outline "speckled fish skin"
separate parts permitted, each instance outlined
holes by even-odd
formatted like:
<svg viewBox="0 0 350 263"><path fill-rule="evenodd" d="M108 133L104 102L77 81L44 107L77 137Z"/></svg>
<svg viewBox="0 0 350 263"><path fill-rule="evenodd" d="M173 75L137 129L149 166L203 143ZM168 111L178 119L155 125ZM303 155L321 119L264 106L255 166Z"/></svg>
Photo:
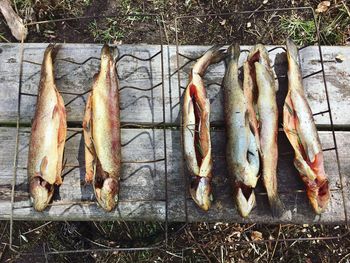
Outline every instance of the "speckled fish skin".
<svg viewBox="0 0 350 263"><path fill-rule="evenodd" d="M238 210L243 217L247 217L255 205L255 198L254 189L257 183L260 164L259 158L258 147L253 132L250 127L248 113L247 102L239 76L238 60L240 55L240 48L238 44L228 47L228 55L225 75L223 80L224 94L224 108L227 140L226 149L226 158L228 166L228 171L232 181L234 190L234 198L236 202Z"/></svg>
<svg viewBox="0 0 350 263"><path fill-rule="evenodd" d="M298 58L298 49L291 39L287 39L286 45L287 47L288 71L288 93L285 102L283 112L283 122L284 130L295 152L294 164L306 186L308 197L315 213L319 214L326 210L330 198L329 183L324 168L322 148L310 107L307 101L302 81L302 76Z"/></svg>
<svg viewBox="0 0 350 263"><path fill-rule="evenodd" d="M119 85L117 79L116 66L108 45L104 45L101 52L101 62L100 71L95 78L92 89L87 102L83 125L85 145L86 175L86 182L92 182L94 189L96 198L101 207L107 211L113 210L116 205L118 197L121 162L120 114L119 103Z"/></svg>
<svg viewBox="0 0 350 263"><path fill-rule="evenodd" d="M52 198L54 191L54 184L59 185L62 183L61 173L62 173L63 154L66 136L66 114L63 100L57 89L55 84L53 59L58 48L51 44L46 48L41 69L41 76L35 114L32 124L28 158L28 175L30 188L30 192L33 202L34 208L38 211L43 211L47 206Z"/></svg>
<svg viewBox="0 0 350 263"><path fill-rule="evenodd" d="M190 191L192 198L199 207L206 211L210 208L212 200L212 189L211 185L212 177L212 157L211 152L210 129L209 117L210 113L210 104L209 100L206 96L206 92L202 77L209 65L221 61L224 55L223 51L219 49L222 46L215 46L210 49L196 62L191 71L189 83L184 93L183 98L182 121L183 123L182 134L184 146L184 155L186 164L191 177Z"/></svg>
<svg viewBox="0 0 350 263"><path fill-rule="evenodd" d="M257 119L252 122L257 124L259 146L262 166L262 175L272 213L274 217L281 217L284 211L284 206L279 197L277 186L277 174L278 152L278 146L277 142L278 134L278 111L276 97L276 90L277 90L272 69L270 65L270 60L266 48L262 45L258 43L251 51L246 62L252 66L254 73L247 73L254 78L255 87L249 88L258 94L253 96L257 99L249 102L254 104L250 107L255 109L255 116L251 115L252 119Z"/></svg>

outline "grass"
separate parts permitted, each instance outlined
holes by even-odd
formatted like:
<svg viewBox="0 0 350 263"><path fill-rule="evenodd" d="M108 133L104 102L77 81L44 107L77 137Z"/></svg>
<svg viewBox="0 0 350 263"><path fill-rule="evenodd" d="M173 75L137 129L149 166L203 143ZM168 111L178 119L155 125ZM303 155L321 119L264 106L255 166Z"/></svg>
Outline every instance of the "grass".
<svg viewBox="0 0 350 263"><path fill-rule="evenodd" d="M106 43L109 43L113 42L120 41L124 38L124 33L122 29L117 25L119 25L118 21L114 20L110 18L107 18L107 23L105 24L99 25L96 20L90 23L89 28L90 33L92 34L95 41Z"/></svg>
<svg viewBox="0 0 350 263"><path fill-rule="evenodd" d="M60 15L71 16L81 16L83 13L85 8L91 5L91 0L44 0L40 1L28 0L13 0L15 8L20 15L25 18L30 19L28 16L32 9L35 13L37 20L46 19L53 19L59 17Z"/></svg>
<svg viewBox="0 0 350 263"><path fill-rule="evenodd" d="M321 32L321 38L322 44L329 45L335 45L339 43L344 44L348 41L350 42L350 15L348 7L342 4L329 12L329 13L319 15L319 21Z"/></svg>
<svg viewBox="0 0 350 263"><path fill-rule="evenodd" d="M316 42L316 26L314 21L312 20L305 20L297 15L295 15L288 17L282 16L280 22L280 28L283 33L291 37L298 46L303 46L308 44L312 44Z"/></svg>
<svg viewBox="0 0 350 263"><path fill-rule="evenodd" d="M320 41L322 45L343 45L350 41L350 15L349 8L344 1L334 6L324 13L316 14L317 25L318 25L320 32ZM299 16L295 14L291 16L282 16L280 20L280 29L282 33L291 37L298 45L302 46L310 44L314 44L317 40L316 35L316 26L314 20Z"/></svg>
<svg viewBox="0 0 350 263"><path fill-rule="evenodd" d="M341 235L347 231L345 226L330 226L314 225L306 226L286 224L282 225L266 225L223 223L193 223L182 229L183 224L169 224L169 239L167 251L159 250L132 252L84 253L66 254L48 257L51 262L182 262L226 262L347 262L350 258L350 237L334 241L319 240L303 242L289 242L254 244L237 244L233 243L251 240L253 231L258 231L267 239ZM14 222L14 242L22 252L42 252L44 247L48 251L63 250L75 250L111 247L127 247L164 245L164 222L133 222L111 221L109 222L53 222L44 226L42 222ZM244 26L241 32L237 30L240 19L228 19L224 25L220 25L221 19L201 19L205 22L184 23L181 28L180 41L184 44L209 44L217 42L227 43L237 38L243 44L253 44L259 41L268 44L282 44L286 35L290 35L301 46L315 42L315 27L310 17L301 15L261 17L257 14L251 17L245 16L241 22ZM145 12L164 12L165 25L170 43L174 43L174 18L180 14L200 14L225 12L232 8L255 10L263 1L245 1L244 6L240 6L236 1L225 0L221 1L166 1L162 0L144 1L120 0L115 10L102 9L101 14L117 12L124 14L139 14ZM151 23L148 19L130 16L120 20L112 19L102 21L94 20L85 24L86 33L90 38L74 38L73 42L101 42L128 41L132 44L136 38L129 38L130 34L139 35L142 42L156 43L158 35L151 36L149 27L140 27ZM85 15L87 9L97 1L93 0L45 0L41 1L29 0L15 0L18 13L27 19L44 20L64 17ZM317 21L321 30L321 40L323 44L342 45L349 41L350 33L350 16L343 2L339 1L326 12L317 15ZM10 251L6 244L9 239L9 224L5 221L0 223L0 261L11 262L40 262L44 260L43 256L35 257L21 256ZM55 25L40 26L40 32L36 34L36 27L30 32L28 41L45 42L54 39L65 31L72 32L69 27L61 30ZM0 41L11 41L11 36L0 29ZM283 2L269 0L267 9ZM247 22L251 22L251 29L246 29ZM310 3L316 6L319 1L314 1ZM39 230L32 231L35 227L41 227ZM66 41L64 36L58 41ZM34 16L30 9L34 10Z"/></svg>

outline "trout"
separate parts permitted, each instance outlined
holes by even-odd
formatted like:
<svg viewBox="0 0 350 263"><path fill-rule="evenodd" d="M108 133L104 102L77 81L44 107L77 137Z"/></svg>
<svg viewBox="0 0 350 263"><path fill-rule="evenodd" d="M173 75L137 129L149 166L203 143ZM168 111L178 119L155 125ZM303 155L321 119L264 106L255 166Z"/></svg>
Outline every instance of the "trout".
<svg viewBox="0 0 350 263"><path fill-rule="evenodd" d="M185 91L183 99L182 120L183 124L182 129L182 134L184 146L184 155L186 164L191 177L190 192L192 198L199 207L206 211L209 209L213 198L211 185L212 177L212 158L211 151L210 128L209 118L210 112L210 104L209 100L206 96L206 91L202 77L210 64L217 63L223 59L224 53L220 50L221 46L214 46L207 51L195 64L191 70L189 82Z"/></svg>
<svg viewBox="0 0 350 263"><path fill-rule="evenodd" d="M260 164L258 146L254 135L254 131L249 124L249 117L248 104L243 89L241 80L239 78L239 71L238 62L240 54L240 48L238 44L228 47L228 55L226 63L226 70L223 81L224 93L224 111L225 117L227 142L226 147L226 158L228 166L228 171L233 183L234 193L234 198L236 202L238 210L243 217L247 217L256 204L254 189L257 183Z"/></svg>
<svg viewBox="0 0 350 263"><path fill-rule="evenodd" d="M50 44L45 51L41 69L41 75L35 113L32 125L29 145L28 166L28 175L30 192L33 202L34 209L38 211L43 211L51 200L54 192L54 184L59 185L63 184L61 176L63 164L63 155L67 129L66 120L66 114L64 102L55 85L54 69L53 60L57 52L55 45Z"/></svg>
<svg viewBox="0 0 350 263"><path fill-rule="evenodd" d="M116 66L108 45L104 45L101 52L101 63L99 73L95 76L91 92L88 97L83 124L84 139L85 143L86 182L90 183L92 182L95 195L97 200L101 207L107 211L113 210L118 200L120 174L121 166L121 152L119 94L119 86L117 78Z"/></svg>
<svg viewBox="0 0 350 263"><path fill-rule="evenodd" d="M264 185L266 189L269 202L273 216L279 217L283 214L284 206L279 197L277 187L277 177L278 147L277 141L278 133L278 111L276 97L276 93L277 89L267 50L262 44L257 44L250 52L244 66L244 92L247 98L248 102L249 120L257 142L261 161L261 168Z"/></svg>
<svg viewBox="0 0 350 263"><path fill-rule="evenodd" d="M324 168L324 164L322 148L310 107L307 101L302 81L302 76L298 58L298 49L292 40L287 39L286 45L287 49L288 69L288 93L286 97L283 112L283 126L285 133L291 144L295 152L294 164L306 186L307 195L312 206L316 214L322 213L326 208L329 202L330 197L329 184Z"/></svg>

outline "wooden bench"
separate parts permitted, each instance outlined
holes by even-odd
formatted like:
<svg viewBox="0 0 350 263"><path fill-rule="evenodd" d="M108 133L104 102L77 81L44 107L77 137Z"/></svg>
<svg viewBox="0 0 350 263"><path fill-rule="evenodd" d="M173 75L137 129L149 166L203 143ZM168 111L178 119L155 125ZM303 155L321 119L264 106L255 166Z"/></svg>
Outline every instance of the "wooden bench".
<svg viewBox="0 0 350 263"><path fill-rule="evenodd" d="M91 186L84 183L84 164L83 143L80 125L83 117L87 91L91 88L93 75L98 71L101 44L63 44L56 60L56 72L57 84L66 104L69 129L65 152L66 166L64 172L64 183L57 190L52 203L44 212L37 212L32 208L29 197L26 167L30 125L34 112L42 58L46 44L24 44L23 73L21 79L22 94L18 100L20 73L20 44L0 44L0 219L9 219L11 215L11 187L14 176L13 164L16 147L16 123L18 103L21 111L15 194L15 201L13 205L13 220L133 220L208 221L275 223L324 223L335 224L347 222L345 210L350 208L348 175L350 171L350 134L349 130L350 120L350 47L322 47L325 70L339 156L344 189L341 185L328 112L315 115L323 148L331 150L325 151L325 167L330 180L331 198L327 211L319 217L314 214L306 196L303 185L293 165L293 151L281 129L279 137L278 187L282 200L286 206L286 213L280 218L272 218L265 192L260 181L257 190L257 205L248 219L242 219L237 212L232 196L232 189L227 174L225 159L225 133L223 119L223 99L220 85L225 68L223 63L211 66L205 76L211 107L212 141L214 165L214 203L209 212L202 212L190 198L186 184L184 166L181 151L179 115L179 75L181 92L186 85L189 71L192 64L186 57L196 58L209 47L201 46L180 46L179 51L183 56L178 56L181 69L177 74L176 46L163 46L163 54L159 45L118 45L119 56L118 71L121 87L122 155L122 175L119 205L114 212L106 213L96 204ZM311 46L300 50L304 79L307 96L314 114L328 110L321 69L318 47ZM269 53L279 80L278 104L281 111L286 90L286 63L282 48L277 48ZM337 63L335 56L342 54L346 60ZM242 52L242 61L246 53Z"/></svg>

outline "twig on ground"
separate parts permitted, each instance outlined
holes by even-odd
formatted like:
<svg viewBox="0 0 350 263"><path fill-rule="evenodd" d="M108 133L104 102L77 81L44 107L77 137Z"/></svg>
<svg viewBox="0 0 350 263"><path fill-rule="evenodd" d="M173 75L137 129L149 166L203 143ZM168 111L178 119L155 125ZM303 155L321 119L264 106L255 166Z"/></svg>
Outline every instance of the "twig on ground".
<svg viewBox="0 0 350 263"><path fill-rule="evenodd" d="M341 263L347 259L350 255L350 253L349 253L344 256L344 257L340 259L339 263ZM347 260L346 262L348 262Z"/></svg>
<svg viewBox="0 0 350 263"><path fill-rule="evenodd" d="M35 231L52 223L52 221L48 221L50 222L47 222L40 226L30 230L23 233L21 234L24 235L25 235Z"/></svg>
<svg viewBox="0 0 350 263"><path fill-rule="evenodd" d="M350 11L348 7L345 3L344 0L342 2L342 3L347 12L347 13L349 16L350 18Z"/></svg>
<svg viewBox="0 0 350 263"><path fill-rule="evenodd" d="M279 242L275 242L275 245L271 256L269 262L272 262L276 249ZM281 232L281 225L280 223L277 237L278 240Z"/></svg>

